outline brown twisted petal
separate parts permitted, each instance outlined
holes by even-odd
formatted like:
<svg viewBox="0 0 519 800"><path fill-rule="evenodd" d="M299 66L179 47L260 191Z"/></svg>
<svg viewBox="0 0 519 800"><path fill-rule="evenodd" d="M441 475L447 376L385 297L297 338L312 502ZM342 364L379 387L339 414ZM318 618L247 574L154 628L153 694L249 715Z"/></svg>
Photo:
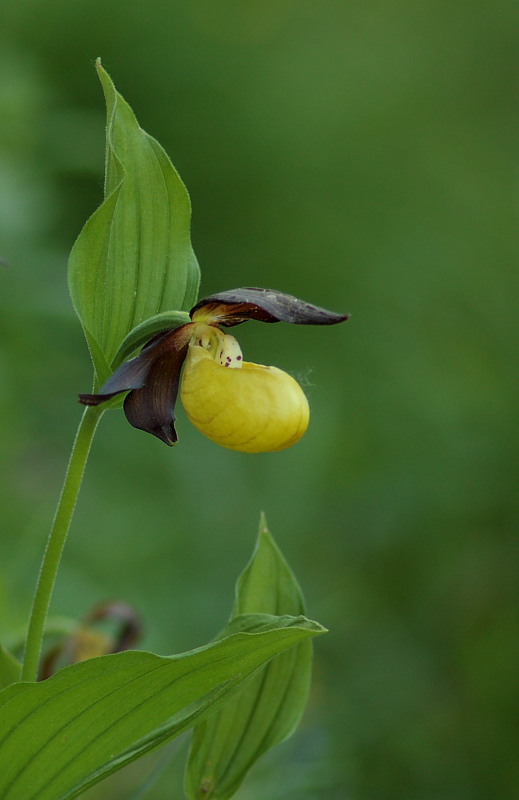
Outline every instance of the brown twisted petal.
<svg viewBox="0 0 519 800"><path fill-rule="evenodd" d="M143 386L150 371L154 358L150 352L145 358L142 354L123 364L103 385L98 393L91 394L85 393L79 394L79 402L88 406L96 406L126 391L137 389Z"/></svg>
<svg viewBox="0 0 519 800"><path fill-rule="evenodd" d="M174 444L178 439L174 425L174 409L177 396L182 365L185 358L193 324L189 323L178 328L159 335L152 339L137 357L122 365L106 382L97 394L79 394L80 402L86 405L98 405L121 393L129 391L124 403L125 415L132 426L155 435L168 445Z"/></svg>
<svg viewBox="0 0 519 800"><path fill-rule="evenodd" d="M250 287L244 287L215 294L201 300L193 308L190 313L193 319L210 319L223 326L230 327L252 319L270 323L281 321L297 324L331 325L346 321L350 315L338 314L308 303L290 295L274 290Z"/></svg>

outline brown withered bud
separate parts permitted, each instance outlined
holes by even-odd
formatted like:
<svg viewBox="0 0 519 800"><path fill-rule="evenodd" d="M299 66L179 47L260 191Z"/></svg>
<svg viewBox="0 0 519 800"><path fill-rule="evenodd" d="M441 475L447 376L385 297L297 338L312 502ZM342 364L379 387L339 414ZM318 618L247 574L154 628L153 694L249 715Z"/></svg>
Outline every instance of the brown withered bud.
<svg viewBox="0 0 519 800"><path fill-rule="evenodd" d="M142 634L142 624L135 610L127 603L120 601L109 601L92 609L77 625L76 629L53 646L45 655L39 673L39 680L44 680L66 665L77 663L100 656L128 650L135 646ZM99 629L99 623L108 623L111 632Z"/></svg>

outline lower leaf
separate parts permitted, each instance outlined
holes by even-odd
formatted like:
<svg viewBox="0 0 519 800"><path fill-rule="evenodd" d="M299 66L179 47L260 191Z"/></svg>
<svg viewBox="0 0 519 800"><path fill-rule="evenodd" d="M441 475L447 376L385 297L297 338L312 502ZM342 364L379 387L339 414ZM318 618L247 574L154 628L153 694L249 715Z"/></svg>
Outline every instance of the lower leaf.
<svg viewBox="0 0 519 800"><path fill-rule="evenodd" d="M261 668L230 702L225 702L221 709L195 728L185 779L185 789L189 800L226 800L234 795L252 766L266 752L292 734L300 719L305 707L310 684L312 661L312 646L310 641L304 641ZM269 614L301 614L305 612L303 596L296 579L269 532L262 518L256 549L250 562L238 580L233 615L227 629L239 629L249 614L269 618Z"/></svg>
<svg viewBox="0 0 519 800"><path fill-rule="evenodd" d="M4 647L0 643L0 689L8 686L20 680L21 666L17 659Z"/></svg>
<svg viewBox="0 0 519 800"><path fill-rule="evenodd" d="M258 633L245 632L233 634L215 643L178 656L164 657L144 652L130 651L97 658L67 667L42 683L16 683L0 692L0 797L4 800L64 800L75 797L106 776L200 721L232 692L237 690L257 669L276 655L322 632L322 627L301 617L281 618L249 615L249 621L242 617L240 629Z"/></svg>

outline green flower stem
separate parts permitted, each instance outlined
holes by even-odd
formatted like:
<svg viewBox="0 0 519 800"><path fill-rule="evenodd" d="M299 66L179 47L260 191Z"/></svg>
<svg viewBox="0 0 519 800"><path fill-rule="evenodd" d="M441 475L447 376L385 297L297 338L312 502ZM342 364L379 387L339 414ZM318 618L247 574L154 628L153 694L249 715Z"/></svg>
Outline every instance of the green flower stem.
<svg viewBox="0 0 519 800"><path fill-rule="evenodd" d="M73 446L61 494L47 544L42 563L33 603L27 638L21 678L22 681L33 681L37 679L38 667L46 621L59 564L75 507L95 430L104 410L97 407L86 408L79 425Z"/></svg>

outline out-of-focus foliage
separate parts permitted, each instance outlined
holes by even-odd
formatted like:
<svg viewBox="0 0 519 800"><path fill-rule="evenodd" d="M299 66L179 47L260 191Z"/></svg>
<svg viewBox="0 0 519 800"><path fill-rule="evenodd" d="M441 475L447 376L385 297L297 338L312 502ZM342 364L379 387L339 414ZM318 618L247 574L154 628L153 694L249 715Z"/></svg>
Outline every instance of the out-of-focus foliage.
<svg viewBox="0 0 519 800"><path fill-rule="evenodd" d="M345 327L319 330L243 325L238 336L246 358L294 371L305 383L312 409L311 428L300 444L286 452L256 456L223 451L205 440L179 415L180 444L173 451L127 426L120 411L106 414L98 432L53 605L54 613L80 615L97 602L113 597L130 601L148 621L145 647L173 653L201 644L217 631L234 577L250 550L261 508L306 590L309 613L332 629L319 643L311 707L297 736L261 763L237 796L239 800L434 800L508 799L519 793L518 658L517 336L519 152L516 82L519 8L515 2L296 2L292 0L172 2L23 0L3 6L0 40L0 254L0 376L2 479L0 483L0 634L8 646L27 618L37 567L79 415L75 394L90 389L90 361L66 289L66 257L81 227L102 198L104 106L92 62L99 55L145 129L163 144L189 189L193 207L193 243L203 271L202 294L240 285L271 286L353 315ZM142 768L137 765L89 793L89 800L126 799ZM156 784L150 798L168 797L172 766Z"/></svg>

